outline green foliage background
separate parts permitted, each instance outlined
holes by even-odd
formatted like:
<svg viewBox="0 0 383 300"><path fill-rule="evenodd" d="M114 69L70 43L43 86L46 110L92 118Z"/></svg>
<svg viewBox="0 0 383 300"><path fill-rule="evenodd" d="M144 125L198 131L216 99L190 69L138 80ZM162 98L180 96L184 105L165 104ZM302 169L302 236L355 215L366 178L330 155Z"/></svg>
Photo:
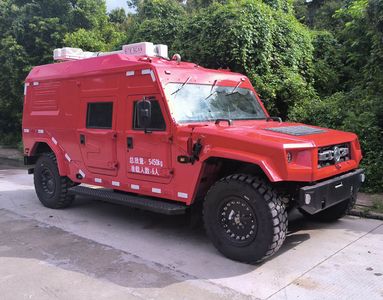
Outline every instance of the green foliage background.
<svg viewBox="0 0 383 300"><path fill-rule="evenodd" d="M366 191L383 191L383 100L383 0L314 0L308 3L304 0L178 0L131 0L127 2L134 12L127 13L121 8L107 13L104 0L1 0L0 8L0 144L15 144L20 141L23 81L32 66L52 62L52 49L64 46L80 47L92 51L105 51L117 49L124 43L147 41L169 45L171 52L180 53L184 59L212 68L226 68L246 74L251 80L272 115L278 115L285 119L356 132L359 136L364 154L363 166L367 173Z"/></svg>

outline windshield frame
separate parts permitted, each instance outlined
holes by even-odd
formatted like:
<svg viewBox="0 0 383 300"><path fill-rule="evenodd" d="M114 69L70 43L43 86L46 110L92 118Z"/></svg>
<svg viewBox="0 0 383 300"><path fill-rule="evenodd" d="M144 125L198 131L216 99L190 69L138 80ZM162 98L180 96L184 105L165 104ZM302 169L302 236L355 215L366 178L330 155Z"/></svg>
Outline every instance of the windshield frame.
<svg viewBox="0 0 383 300"><path fill-rule="evenodd" d="M172 118L176 124L201 123L210 122L214 122L218 119L223 119L221 117L217 118L211 118L202 120L198 119L194 120L193 119L185 120L177 120L174 114L173 103L174 99L169 98L172 97L185 87L192 85L211 87L211 92L207 95L206 102L213 94L218 92L214 91L218 88L236 89L235 93L239 93L237 89L243 90L247 90L253 97L256 102L256 104L264 116L257 118L252 117L250 118L223 118L224 119L228 119L235 121L256 121L268 119L269 115L262 102L254 89L251 84L243 87L236 87L237 82L233 82L236 83L232 85L222 84L221 85L217 82L211 84L194 82L192 83L186 82L178 82L170 81L165 84L163 89L165 98L168 105L169 112ZM177 88L175 93L167 92L167 88L172 84L182 86L182 89ZM225 95L225 96L230 95L230 92Z"/></svg>

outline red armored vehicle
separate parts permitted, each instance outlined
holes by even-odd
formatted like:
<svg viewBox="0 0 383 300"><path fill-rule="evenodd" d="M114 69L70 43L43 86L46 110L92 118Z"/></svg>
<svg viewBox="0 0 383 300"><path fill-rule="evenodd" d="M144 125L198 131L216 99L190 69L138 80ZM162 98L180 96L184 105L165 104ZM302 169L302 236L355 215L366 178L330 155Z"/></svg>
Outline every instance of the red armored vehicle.
<svg viewBox="0 0 383 300"><path fill-rule="evenodd" d="M77 194L170 215L183 214L198 206L203 206L203 218L207 233L218 250L229 258L245 262L259 262L272 255L280 248L286 236L287 228L287 208L297 207L306 215L316 219L331 221L342 217L352 206L364 176L363 172L358 166L362 156L358 140L355 134L296 123L282 122L280 118L270 117L246 76L228 71L207 69L193 63L181 62L179 54L168 60L166 46L149 43L124 45L123 50L110 53L94 53L72 48L55 49L54 56L62 62L34 67L25 81L25 96L23 118L23 134L25 161L34 177L36 193L42 204L50 208L63 208L69 206Z"/></svg>

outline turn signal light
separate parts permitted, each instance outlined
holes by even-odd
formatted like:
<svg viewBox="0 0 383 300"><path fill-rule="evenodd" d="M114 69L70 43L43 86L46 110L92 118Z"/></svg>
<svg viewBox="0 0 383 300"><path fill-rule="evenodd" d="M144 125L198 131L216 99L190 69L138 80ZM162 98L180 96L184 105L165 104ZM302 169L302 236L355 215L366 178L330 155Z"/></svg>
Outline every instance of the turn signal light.
<svg viewBox="0 0 383 300"><path fill-rule="evenodd" d="M287 162L290 163L291 163L292 159L292 153L291 152L287 152Z"/></svg>
<svg viewBox="0 0 383 300"><path fill-rule="evenodd" d="M311 195L309 194L305 194L305 204L308 205L311 203Z"/></svg>
<svg viewBox="0 0 383 300"><path fill-rule="evenodd" d="M178 156L177 159L178 162L181 163L190 163L191 161L191 160L189 156Z"/></svg>

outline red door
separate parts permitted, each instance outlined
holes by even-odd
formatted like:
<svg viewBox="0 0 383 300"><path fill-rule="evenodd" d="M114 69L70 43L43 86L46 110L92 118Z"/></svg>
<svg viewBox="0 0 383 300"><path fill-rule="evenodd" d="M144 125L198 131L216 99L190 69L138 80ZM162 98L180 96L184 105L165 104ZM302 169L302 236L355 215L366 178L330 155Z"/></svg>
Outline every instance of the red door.
<svg viewBox="0 0 383 300"><path fill-rule="evenodd" d="M115 127L115 118L116 102L108 98L88 98L83 100L83 108L85 111L82 115L86 116L86 120L83 120L85 124L85 128L78 129L77 136L83 160L86 167L89 172L103 175L116 176L118 171L116 134Z"/></svg>
<svg viewBox="0 0 383 300"><path fill-rule="evenodd" d="M129 96L127 100L127 113L129 117L126 125L125 136L126 145L127 149L125 159L124 157L127 173L127 178L153 182L166 183L170 182L172 175L171 150L171 138L170 129L168 125L167 118L164 112L164 107L159 94L152 94L150 95L141 95ZM151 123L146 133L139 125L136 119L135 107L137 102L145 98L150 100L152 114Z"/></svg>

